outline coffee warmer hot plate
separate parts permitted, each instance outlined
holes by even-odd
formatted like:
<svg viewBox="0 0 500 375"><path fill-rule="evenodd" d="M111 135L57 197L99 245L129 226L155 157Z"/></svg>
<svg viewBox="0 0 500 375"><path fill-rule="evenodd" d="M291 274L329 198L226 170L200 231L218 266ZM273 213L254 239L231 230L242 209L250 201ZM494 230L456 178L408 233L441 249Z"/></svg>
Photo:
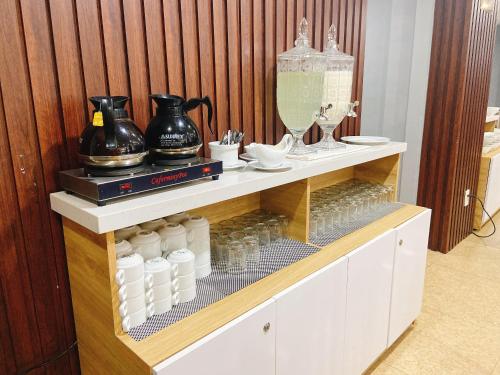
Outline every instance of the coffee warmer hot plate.
<svg viewBox="0 0 500 375"><path fill-rule="evenodd" d="M96 176L92 174L93 171L82 168L63 171L59 172L60 181L63 189L70 193L75 194L93 202L99 206L103 206L112 200L159 189L204 178L211 177L215 181L222 172L222 162L205 158L198 158L196 161L183 165L168 166L152 165L145 164L138 169L124 170L118 171L123 175L115 176Z"/></svg>

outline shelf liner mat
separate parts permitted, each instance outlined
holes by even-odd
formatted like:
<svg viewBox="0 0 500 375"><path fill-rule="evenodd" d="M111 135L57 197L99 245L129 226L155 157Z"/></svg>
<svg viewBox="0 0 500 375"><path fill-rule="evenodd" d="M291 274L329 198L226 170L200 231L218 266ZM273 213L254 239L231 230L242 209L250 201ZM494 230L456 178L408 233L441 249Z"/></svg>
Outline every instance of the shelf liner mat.
<svg viewBox="0 0 500 375"><path fill-rule="evenodd" d="M169 312L151 317L143 324L130 330L128 334L136 341L140 341L165 328L195 313L209 305L218 301L248 286L269 275L319 251L317 247L312 246L290 239L286 239L281 242L261 249L261 258L258 266L252 268L241 274L228 274L220 266L213 264L211 274L204 278L196 280L197 294L196 298L192 301L174 306ZM323 236L311 238L310 242L318 246L322 247L386 215L392 213L405 205L398 203L389 203L361 219L351 223L342 228L336 227L333 232Z"/></svg>
<svg viewBox="0 0 500 375"><path fill-rule="evenodd" d="M318 246L323 247L357 230L362 228L375 221L383 217L396 211L405 205L401 203L386 203L377 209L357 220L347 224L343 224L342 227L336 226L335 225L333 231L320 236L309 237L309 242Z"/></svg>
<svg viewBox="0 0 500 375"><path fill-rule="evenodd" d="M289 239L285 239L280 244L274 244L269 247L261 248L261 258L259 265L241 274L228 274L222 268L217 265L212 265L212 273L208 276L204 278L196 280L197 297L192 301L175 306L169 311L160 315L155 315L147 320L145 323L128 331L129 336L136 341L140 341L157 332L197 312L205 307L222 299L227 296L244 288L249 285L320 250L313 246Z"/></svg>

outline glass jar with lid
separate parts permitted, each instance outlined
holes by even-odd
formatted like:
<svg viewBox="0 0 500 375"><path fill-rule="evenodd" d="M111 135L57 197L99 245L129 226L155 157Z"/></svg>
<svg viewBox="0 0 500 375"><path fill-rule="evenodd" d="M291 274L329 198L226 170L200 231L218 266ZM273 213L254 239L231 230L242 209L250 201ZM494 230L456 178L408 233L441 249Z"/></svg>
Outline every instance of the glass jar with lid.
<svg viewBox="0 0 500 375"><path fill-rule="evenodd" d="M319 116L322 102L323 84L323 74L325 69L324 58L322 54L310 46L307 21L304 17L299 25L298 37L293 48L278 55L277 62L277 107L281 119L294 138L294 144L289 154L300 155L315 151L306 147L302 139L304 134L314 123Z"/></svg>
<svg viewBox="0 0 500 375"><path fill-rule="evenodd" d="M351 99L353 79L354 57L339 51L336 39L336 27L332 24L328 32L326 47L323 52L325 60L325 69L323 87L322 116L317 119L317 123L321 127L323 134L321 141L313 146L320 149L332 150L337 148L346 147L345 144L337 143L333 136L333 132L346 116L357 117L353 109L358 103L351 103Z"/></svg>

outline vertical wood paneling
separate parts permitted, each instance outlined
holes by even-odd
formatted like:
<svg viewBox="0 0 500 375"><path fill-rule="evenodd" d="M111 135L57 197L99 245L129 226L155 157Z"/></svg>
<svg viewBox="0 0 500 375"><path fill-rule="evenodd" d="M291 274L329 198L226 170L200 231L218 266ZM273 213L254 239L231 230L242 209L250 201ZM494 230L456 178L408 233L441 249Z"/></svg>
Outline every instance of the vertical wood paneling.
<svg viewBox="0 0 500 375"><path fill-rule="evenodd" d="M230 128L235 129L242 129L241 122L242 117L241 86L241 65L240 42L240 5L239 1L227 1L227 25L228 29L227 34L228 45L229 83L229 98Z"/></svg>
<svg viewBox="0 0 500 375"><path fill-rule="evenodd" d="M146 38L148 62L149 66L149 81L151 93L163 93L168 92L166 59L164 26L163 21L163 7L162 0L144 0L144 11Z"/></svg>
<svg viewBox="0 0 500 375"><path fill-rule="evenodd" d="M104 49L100 11L98 4L98 0L90 0L86 1L77 1L76 4L78 24L78 32L84 78L84 83L87 98L94 96L101 95L109 93L106 70L106 63L104 55ZM86 102L91 115L93 107L91 103Z"/></svg>
<svg viewBox="0 0 500 375"><path fill-rule="evenodd" d="M487 104L496 26L496 12L490 13L480 10L480 0L461 0L451 4L443 0L437 0L436 4L427 103L421 161L418 198L418 203L434 209L431 224L430 246L433 249L447 252L471 233L475 201L467 207L463 206L464 192L469 188L474 195L477 186L485 116Z"/></svg>
<svg viewBox="0 0 500 375"><path fill-rule="evenodd" d="M58 190L57 170L77 166L78 139L93 110L87 97L106 94L130 96L129 113L144 130L152 114L148 94L164 92L189 97L209 95L214 105L214 124L218 138L229 128L244 130L246 143L253 141L271 143L278 142L286 131L276 108L276 56L294 45L299 20L306 16L313 46L321 50L331 21L337 23L341 45L351 49L357 60L357 74L353 96L361 97L364 39L364 15L367 0L179 0L4 0L0 20L0 162L0 175L5 183L0 188L0 210L10 213L0 218L1 237L4 241L0 265L0 373L14 373L59 353L71 344L75 337L60 220L49 208L48 193ZM46 368L32 373L78 373L77 351L71 352ZM212 138L208 129L206 111L199 109L189 114L201 129L205 146L201 152L207 154L207 144ZM319 132L316 128L304 138L309 142L319 140ZM359 128L349 126L343 132L359 132Z"/></svg>
<svg viewBox="0 0 500 375"><path fill-rule="evenodd" d="M242 128L245 133L245 143L247 144L254 141L254 98L253 94L254 90L253 71L253 13L252 0L241 0L240 18L241 22L241 65L242 87Z"/></svg>
<svg viewBox="0 0 500 375"><path fill-rule="evenodd" d="M185 96L183 76L183 59L182 36L180 16L180 9L178 0L164 0L164 15L165 37L167 56L168 75L169 93L174 95Z"/></svg>
<svg viewBox="0 0 500 375"><path fill-rule="evenodd" d="M253 74L254 80L253 84L254 88L253 92L254 98L254 142L261 143L265 141L265 130L264 126L265 122L265 69L264 65L265 59L265 43L264 4L264 0L253 0L253 64L254 70Z"/></svg>
<svg viewBox="0 0 500 375"><path fill-rule="evenodd" d="M101 7L102 27L104 44L109 90L110 95L130 95L129 88L129 82L126 47L126 42L124 32L123 15L122 2L118 0L101 1ZM130 112L133 117L133 107L129 101Z"/></svg>
<svg viewBox="0 0 500 375"><path fill-rule="evenodd" d="M130 90L132 105L134 109L134 119L139 128L145 130L150 117L150 102L148 96L150 91L149 84L147 54L146 42L144 32L144 18L141 3L135 0L123 0L123 10L125 29L129 79L130 83ZM155 49L155 46L150 47Z"/></svg>
<svg viewBox="0 0 500 375"><path fill-rule="evenodd" d="M203 21L198 22L199 43L201 47L199 52L200 54L201 96L210 96L213 106L213 117L211 125L215 135L211 135L208 125L208 114L204 111L203 122L204 143L206 144L217 136L217 131L216 133L218 119L217 112L218 108L214 99L216 96L214 80L215 75L214 58L214 45L213 32L214 28L212 15L211 0L198 0L198 19Z"/></svg>
<svg viewBox="0 0 500 375"><path fill-rule="evenodd" d="M217 109L217 133L219 137L226 133L229 127L229 113L228 68L227 43L227 32L226 9L224 0L213 0L214 48L215 80L216 98L214 102Z"/></svg>
<svg viewBox="0 0 500 375"><path fill-rule="evenodd" d="M266 143L273 144L275 140L274 136L275 118L276 109L275 104L275 98L276 92L275 88L276 72L275 64L276 48L276 31L275 27L276 23L276 4L274 0L265 0L265 96L265 139Z"/></svg>

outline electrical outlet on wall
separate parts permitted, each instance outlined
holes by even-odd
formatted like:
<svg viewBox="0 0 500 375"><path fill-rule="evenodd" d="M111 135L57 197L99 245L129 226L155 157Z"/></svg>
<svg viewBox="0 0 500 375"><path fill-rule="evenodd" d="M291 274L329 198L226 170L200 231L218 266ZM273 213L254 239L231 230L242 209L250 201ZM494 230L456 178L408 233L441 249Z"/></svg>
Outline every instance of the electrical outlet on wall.
<svg viewBox="0 0 500 375"><path fill-rule="evenodd" d="M469 206L470 202L470 189L466 189L465 191L464 198L464 207L465 207Z"/></svg>

